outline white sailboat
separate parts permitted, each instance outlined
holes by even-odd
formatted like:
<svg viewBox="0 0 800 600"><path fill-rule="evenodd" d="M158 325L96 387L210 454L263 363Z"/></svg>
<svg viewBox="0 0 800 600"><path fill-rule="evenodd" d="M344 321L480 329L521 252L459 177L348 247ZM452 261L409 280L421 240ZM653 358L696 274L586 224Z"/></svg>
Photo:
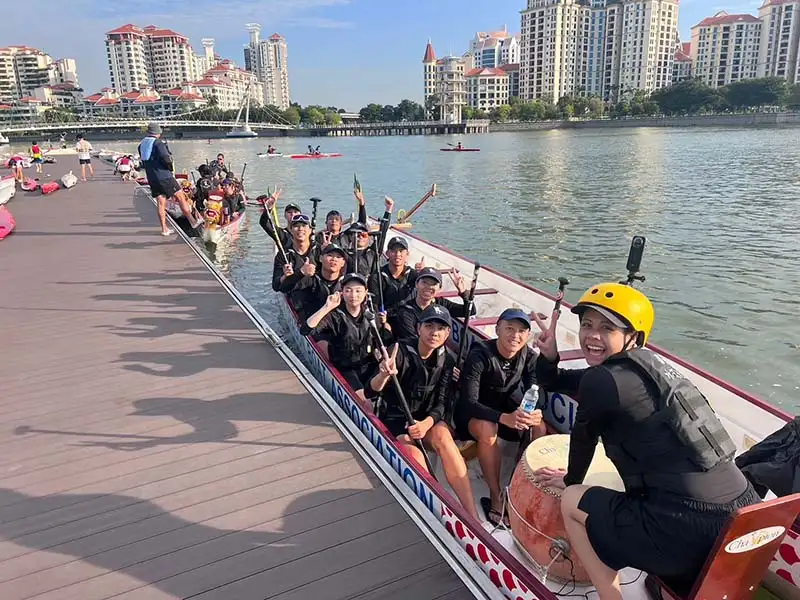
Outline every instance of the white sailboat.
<svg viewBox="0 0 800 600"><path fill-rule="evenodd" d="M246 89L243 100L238 112L236 122L233 129L227 133L226 137L231 138L249 138L258 137L258 133L252 130L249 125L250 91L252 80L251 80ZM245 111L245 119L244 124L240 125L239 122L243 108Z"/></svg>

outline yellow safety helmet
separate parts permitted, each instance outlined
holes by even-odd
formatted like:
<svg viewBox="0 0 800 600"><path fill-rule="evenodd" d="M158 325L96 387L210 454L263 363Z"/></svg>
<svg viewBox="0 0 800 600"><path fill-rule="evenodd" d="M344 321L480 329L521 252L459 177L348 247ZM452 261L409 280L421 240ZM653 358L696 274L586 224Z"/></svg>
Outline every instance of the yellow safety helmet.
<svg viewBox="0 0 800 600"><path fill-rule="evenodd" d="M620 328L630 328L639 333L638 345L642 346L646 343L650 335L654 322L654 309L650 301L643 293L628 285L617 283L600 283L589 288L581 297L576 305L571 309L573 313L580 315L587 308L594 308Z"/></svg>

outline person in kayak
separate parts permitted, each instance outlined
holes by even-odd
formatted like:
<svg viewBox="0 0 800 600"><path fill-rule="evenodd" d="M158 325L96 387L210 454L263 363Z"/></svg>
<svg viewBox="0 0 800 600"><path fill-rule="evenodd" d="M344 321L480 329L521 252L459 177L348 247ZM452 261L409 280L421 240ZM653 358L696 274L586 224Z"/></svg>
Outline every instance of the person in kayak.
<svg viewBox="0 0 800 600"><path fill-rule="evenodd" d="M379 295L378 288L379 282L377 276L381 277L382 292L384 301L384 309L389 319L395 319L398 307L410 300L414 293L418 270L422 268L422 264L417 265L417 268L412 268L407 264L409 254L407 241L401 237L392 237L387 246L387 263L380 270L380 276L373 272L369 280L369 291L376 299Z"/></svg>
<svg viewBox="0 0 800 600"><path fill-rule="evenodd" d="M145 170L152 196L158 202L158 213L161 225L162 235L169 235L175 232L167 227L166 216L166 203L168 198L175 200L180 206L192 229L196 228L202 222L195 218L189 201L174 176L174 163L167 147L161 139L162 129L158 123L153 122L148 125L147 136L139 143L138 152Z"/></svg>
<svg viewBox="0 0 800 600"><path fill-rule="evenodd" d="M364 382L374 369L377 362L373 353L376 346L371 327L364 313L367 296L367 280L359 273L349 273L342 279L342 291L333 293L327 298L324 306L309 317L300 327L300 334L305 335L315 334L324 336L327 341L330 362L338 371L355 392L363 409L372 413L371 403L365 399ZM385 344L390 341L391 335L387 330L380 329Z"/></svg>
<svg viewBox="0 0 800 600"><path fill-rule="evenodd" d="M276 153L276 149L270 145L268 145L267 152L268 155L271 155Z"/></svg>
<svg viewBox="0 0 800 600"><path fill-rule="evenodd" d="M42 151L40 147L36 141L34 141L31 146L30 150L31 158L31 162L36 165L36 173L41 173L44 171L42 166L44 161Z"/></svg>
<svg viewBox="0 0 800 600"><path fill-rule="evenodd" d="M289 300L301 320L305 320L324 306L326 300L333 292L341 291L341 283L346 263L346 251L336 244L329 244L320 250L320 269L306 269L307 273L296 284L289 295Z"/></svg>
<svg viewBox="0 0 800 600"><path fill-rule="evenodd" d="M377 414L387 428L412 456L420 467L427 470L424 457L413 441L420 440L439 455L446 478L465 510L477 520L477 513L466 464L453 438L452 432L447 423L447 417L452 411L450 395L455 359L445 346L450 334L452 324L449 312L441 306L431 305L419 316L418 339L399 342L393 346L365 387L365 397L371 400L382 394L382 402ZM416 424L409 426L394 384L389 384L392 374L396 376Z"/></svg>
<svg viewBox="0 0 800 600"><path fill-rule="evenodd" d="M286 248L291 245L292 241L291 225L294 217L303 213L297 204L291 203L287 204L284 210L284 214L286 226L276 229L269 212L276 203L280 194L279 189L270 196L265 198L262 196L257 199L263 201L265 209L260 216L259 223L263 230L274 240L279 239L283 247Z"/></svg>
<svg viewBox="0 0 800 600"><path fill-rule="evenodd" d="M302 277L315 275L319 251L310 238L310 218L303 214L298 214L293 217L290 230L292 236L290 244L284 246L288 263L284 259L283 253L278 252L275 257L274 262L272 285L274 291L290 294Z"/></svg>
<svg viewBox="0 0 800 600"><path fill-rule="evenodd" d="M324 247L331 243L340 245L340 239L342 231L342 217L340 212L336 210L330 210L326 216L326 226L324 230L318 232L315 236L315 241L320 247Z"/></svg>
<svg viewBox="0 0 800 600"><path fill-rule="evenodd" d="M524 396L535 382L535 353L527 344L531 330L530 318L523 310L510 308L502 311L496 326L497 338L490 340L473 342L465 360L459 380L460 392L454 415L454 422L458 438L463 441L472 440L477 441L477 453L483 475L491 495L480 499L487 520L496 527L501 521L508 527L508 515L503 513L503 501L500 482L502 455L497 438L512 442L520 442L522 432L532 429L532 440L541 437L546 432L541 409L528 414L519 407Z"/></svg>
<svg viewBox="0 0 800 600"><path fill-rule="evenodd" d="M456 146L457 150L461 150L463 149L462 142L459 141Z"/></svg>
<svg viewBox="0 0 800 600"><path fill-rule="evenodd" d="M246 196L244 192L236 181L231 179L225 179L220 186L222 190L224 198L223 203L223 226L238 218L246 209Z"/></svg>
<svg viewBox="0 0 800 600"><path fill-rule="evenodd" d="M447 309L452 317L465 317L467 308L467 293L463 278L456 270L448 273L464 304L457 304L445 298L436 299L435 295L442 287L442 277L438 270L430 267L425 267L417 272L414 288L414 293L412 298L397 308L394 318L389 321L395 339L399 340L416 336L419 315L432 304L440 305ZM471 314L475 314L475 306L473 305Z"/></svg>
<svg viewBox="0 0 800 600"><path fill-rule="evenodd" d="M540 330L536 374L540 385L548 390L580 398L570 438L568 470L543 468L534 473L540 485L562 489L561 509L570 543L582 562L602 600L622 600L618 571L629 566L659 577L681 596L690 590L727 519L738 509L761 501L757 493L733 461L736 447L701 391L659 356L645 347L655 321L651 301L640 291L619 283L602 283L589 288L571 310L580 317L579 343L589 368L578 370L560 369L553 318L549 328L535 315ZM625 493L582 484L600 438L625 485Z"/></svg>

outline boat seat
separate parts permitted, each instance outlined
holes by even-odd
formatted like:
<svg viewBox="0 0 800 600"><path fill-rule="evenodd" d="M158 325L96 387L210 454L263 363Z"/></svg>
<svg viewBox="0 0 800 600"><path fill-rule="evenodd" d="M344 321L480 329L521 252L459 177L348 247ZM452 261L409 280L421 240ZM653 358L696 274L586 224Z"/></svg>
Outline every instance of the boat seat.
<svg viewBox="0 0 800 600"><path fill-rule="evenodd" d="M471 318L469 322L470 329L478 327L493 325L497 323L499 317L493 317ZM459 319L462 323L463 323L463 319Z"/></svg>
<svg viewBox="0 0 800 600"><path fill-rule="evenodd" d="M458 290L450 290L448 291L442 291L438 292L435 296L437 298L449 298L458 297L459 295ZM475 295L478 296L494 294L498 293L496 289L492 288L486 288L482 289L475 289Z"/></svg>
<svg viewBox="0 0 800 600"><path fill-rule="evenodd" d="M717 539L713 549L705 563L699 577L688 594L679 595L658 578L648 574L645 583L647 591L653 600L751 600L758 589L776 552L800 511L800 493L741 508L729 518Z"/></svg>
<svg viewBox="0 0 800 600"><path fill-rule="evenodd" d="M575 360L584 358L584 353L579 347L578 349L564 350L559 350L559 356L560 360L564 361Z"/></svg>

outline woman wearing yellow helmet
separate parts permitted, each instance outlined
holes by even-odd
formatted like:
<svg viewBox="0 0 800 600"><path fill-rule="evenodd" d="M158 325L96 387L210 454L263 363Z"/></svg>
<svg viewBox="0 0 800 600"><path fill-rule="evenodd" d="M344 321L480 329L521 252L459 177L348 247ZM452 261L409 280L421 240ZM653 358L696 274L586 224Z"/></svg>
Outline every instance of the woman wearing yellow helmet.
<svg viewBox="0 0 800 600"><path fill-rule="evenodd" d="M736 448L703 395L688 380L645 346L654 324L654 309L646 296L628 285L602 282L586 291L571 311L580 317L579 343L589 368L581 370L559 369L554 316L549 327L533 314L542 332L536 342L540 352L536 365L537 381L546 391L563 393L579 400L571 435L568 470L543 468L535 473L541 485L564 489L560 503L570 544L586 568L602 600L622 600L618 571L629 566L663 578L677 593L688 593L728 516L741 507L761 500L732 460ZM582 485L600 437L626 488L624 493L600 487Z"/></svg>

